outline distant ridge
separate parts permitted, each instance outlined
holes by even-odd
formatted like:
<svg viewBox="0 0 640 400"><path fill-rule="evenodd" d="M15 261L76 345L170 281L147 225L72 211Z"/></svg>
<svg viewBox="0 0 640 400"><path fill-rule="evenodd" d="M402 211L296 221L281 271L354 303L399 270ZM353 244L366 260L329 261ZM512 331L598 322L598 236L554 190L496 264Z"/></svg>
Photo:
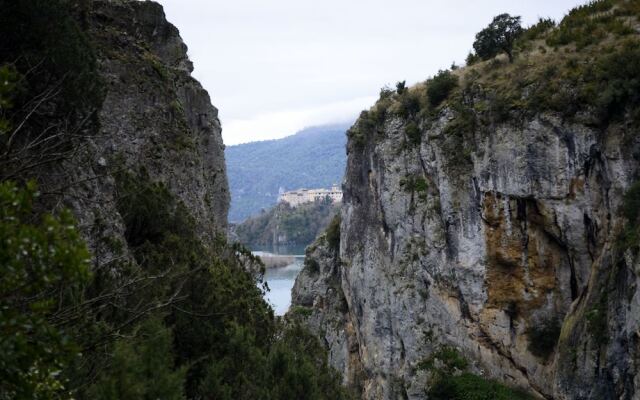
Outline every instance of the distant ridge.
<svg viewBox="0 0 640 400"><path fill-rule="evenodd" d="M227 147L225 151L231 196L231 204L229 215L229 222L240 222L252 215L258 214L263 209L269 208L276 204L279 189L290 190L301 188L319 188L341 183L346 163L346 131L351 124L344 123L306 128L296 134L280 139L247 143Z"/></svg>

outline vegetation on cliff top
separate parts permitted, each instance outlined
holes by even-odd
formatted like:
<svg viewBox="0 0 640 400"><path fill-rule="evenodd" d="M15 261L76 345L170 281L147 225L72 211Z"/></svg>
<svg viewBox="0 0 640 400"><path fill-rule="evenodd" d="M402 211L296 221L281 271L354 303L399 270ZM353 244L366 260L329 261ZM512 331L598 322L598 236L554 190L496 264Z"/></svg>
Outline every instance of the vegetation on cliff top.
<svg viewBox="0 0 640 400"><path fill-rule="evenodd" d="M512 44L512 63L498 55L502 48L494 43L491 51L472 54L467 67L439 73L425 82L399 92L383 90L379 100L370 110L362 112L359 119L348 132L351 149L359 148L368 141L382 138L385 124L392 117L402 120L407 134L406 148L419 145L425 132L445 114L451 115L441 138L452 150L446 163L454 168L467 164L475 148L472 138L474 133L490 134L492 127L505 121L518 122L537 114L548 112L558 115L565 119L603 128L625 116L636 123L640 122L640 84L637 78L640 74L640 40L634 27L639 23L640 11L637 2L621 0L600 0L573 9L557 26L552 20L544 19L517 34Z"/></svg>

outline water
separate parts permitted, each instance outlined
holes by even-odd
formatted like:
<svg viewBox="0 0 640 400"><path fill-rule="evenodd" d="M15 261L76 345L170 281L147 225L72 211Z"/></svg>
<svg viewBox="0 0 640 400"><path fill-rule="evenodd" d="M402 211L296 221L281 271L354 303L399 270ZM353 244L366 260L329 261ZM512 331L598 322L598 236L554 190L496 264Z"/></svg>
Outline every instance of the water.
<svg viewBox="0 0 640 400"><path fill-rule="evenodd" d="M259 255L267 253L282 255L289 255L294 256L293 262L285 267L277 268L268 268L265 273L264 280L268 284L270 291L266 293L265 298L272 306L276 315L284 315L288 310L291 304L291 292L297 276L303 266L304 260L304 246L279 246L278 248L268 247L256 247L252 249L254 254Z"/></svg>

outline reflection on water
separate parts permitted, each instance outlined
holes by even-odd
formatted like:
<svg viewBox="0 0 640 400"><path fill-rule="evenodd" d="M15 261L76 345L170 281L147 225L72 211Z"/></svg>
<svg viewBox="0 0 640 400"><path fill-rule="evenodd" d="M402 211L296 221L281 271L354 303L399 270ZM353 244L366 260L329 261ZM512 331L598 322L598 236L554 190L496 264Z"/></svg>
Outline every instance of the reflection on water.
<svg viewBox="0 0 640 400"><path fill-rule="evenodd" d="M280 255L304 255L306 246L304 245L279 245L275 246L269 245L262 246L250 246L253 253L260 252L270 253Z"/></svg>
<svg viewBox="0 0 640 400"><path fill-rule="evenodd" d="M265 273L264 280L269 285L270 291L266 293L265 298L272 306L276 315L284 315L290 307L291 301L291 292L296 278L303 266L304 260L304 246L280 246L276 248L270 247L256 247L252 248L254 254L259 256L264 254L293 255L293 262L284 267L278 268L268 268Z"/></svg>

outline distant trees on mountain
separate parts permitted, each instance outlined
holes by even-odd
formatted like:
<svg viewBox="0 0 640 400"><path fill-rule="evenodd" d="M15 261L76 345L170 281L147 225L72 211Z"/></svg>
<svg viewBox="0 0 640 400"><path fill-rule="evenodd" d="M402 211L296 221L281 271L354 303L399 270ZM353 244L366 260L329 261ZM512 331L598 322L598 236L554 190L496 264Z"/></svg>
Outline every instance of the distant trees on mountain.
<svg viewBox="0 0 640 400"><path fill-rule="evenodd" d="M246 245L309 245L327 227L333 218L339 211L338 205L329 199L300 205L294 208L285 203L281 203L268 211L257 216L248 219L234 228L234 232L238 241Z"/></svg>
<svg viewBox="0 0 640 400"><path fill-rule="evenodd" d="M308 128L294 135L281 139L250 143L227 147L225 152L231 197L231 205L229 213L229 222L241 222L250 216L259 214L261 210L273 207L277 202L279 188L290 190L301 188L326 188L335 183L341 183L346 163L346 131L350 125L343 124Z"/></svg>

